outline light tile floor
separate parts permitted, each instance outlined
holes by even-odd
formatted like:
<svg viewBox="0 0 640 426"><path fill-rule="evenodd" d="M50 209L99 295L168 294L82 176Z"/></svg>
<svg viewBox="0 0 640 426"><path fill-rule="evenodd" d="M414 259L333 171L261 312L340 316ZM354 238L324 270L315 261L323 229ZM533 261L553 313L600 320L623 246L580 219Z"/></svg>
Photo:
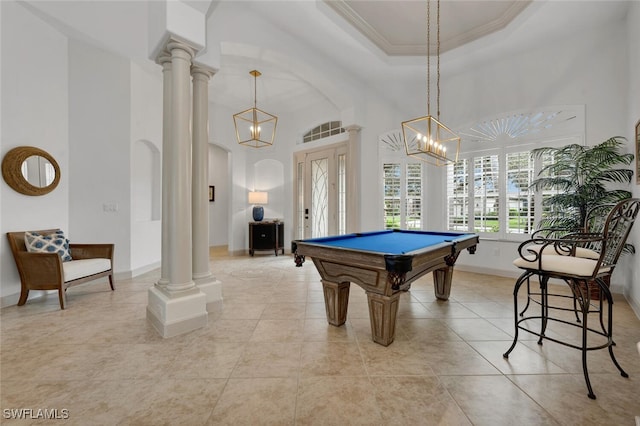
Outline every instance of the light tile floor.
<svg viewBox="0 0 640 426"><path fill-rule="evenodd" d="M223 283L224 309L205 328L170 339L161 339L145 319L148 288L158 279L158 271L116 283L116 292L110 292L106 280L68 290L68 309L60 311L56 295L1 310L1 424L41 424L53 421L8 419L12 409L55 409L69 418L52 423L82 425L382 425L633 425L640 412L640 358L635 347L640 338L640 322L623 298L615 301L615 354L631 378L622 378L610 360L606 350L589 353L589 364L596 400L587 399L579 351L549 342L540 347L532 335L524 335L507 361L501 356L511 344L513 333L512 279L456 271L450 301L436 301L430 274L417 281L401 299L395 342L386 348L371 341L366 294L357 286L352 284L347 324L338 328L326 323L321 282L311 261L296 269L291 256L258 255L251 257L214 256L211 262L213 274ZM579 338L577 331L551 325L550 333L570 340Z"/></svg>

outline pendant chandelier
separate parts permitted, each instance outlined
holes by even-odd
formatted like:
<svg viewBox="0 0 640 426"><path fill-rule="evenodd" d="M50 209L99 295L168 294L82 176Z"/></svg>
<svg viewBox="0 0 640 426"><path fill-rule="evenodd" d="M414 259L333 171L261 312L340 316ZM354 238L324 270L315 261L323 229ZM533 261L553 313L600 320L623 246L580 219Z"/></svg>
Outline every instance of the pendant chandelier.
<svg viewBox="0 0 640 426"><path fill-rule="evenodd" d="M440 0L437 0L437 17L436 21L437 43L437 76L436 80L437 100L437 115L432 117L430 108L431 104L430 98L431 80L430 70L431 62L431 1L427 0L427 115L425 116L402 122L402 131L406 154L425 162L441 166L457 162L460 146L460 137L440 121Z"/></svg>
<svg viewBox="0 0 640 426"><path fill-rule="evenodd" d="M253 70L249 72L254 78L254 107L233 115L237 141L240 144L256 148L260 148L272 145L274 140L276 127L278 118L274 115L268 113L257 108L257 79L261 74L258 70Z"/></svg>

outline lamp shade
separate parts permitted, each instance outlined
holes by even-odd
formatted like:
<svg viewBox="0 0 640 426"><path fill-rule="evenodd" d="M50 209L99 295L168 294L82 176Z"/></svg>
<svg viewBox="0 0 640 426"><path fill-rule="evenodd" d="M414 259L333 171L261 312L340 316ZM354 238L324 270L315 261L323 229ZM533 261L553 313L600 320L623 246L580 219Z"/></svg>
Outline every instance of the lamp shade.
<svg viewBox="0 0 640 426"><path fill-rule="evenodd" d="M267 192L259 191L253 191L248 193L248 203L251 204L267 204L268 202L268 194Z"/></svg>

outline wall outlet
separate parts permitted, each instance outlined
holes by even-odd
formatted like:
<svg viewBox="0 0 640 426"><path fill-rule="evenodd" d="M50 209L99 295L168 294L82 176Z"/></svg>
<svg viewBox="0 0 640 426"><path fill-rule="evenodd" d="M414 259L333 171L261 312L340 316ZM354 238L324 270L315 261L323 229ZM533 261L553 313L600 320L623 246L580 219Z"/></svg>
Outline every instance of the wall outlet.
<svg viewBox="0 0 640 426"><path fill-rule="evenodd" d="M111 213L119 211L118 210L118 204L116 203L103 203L103 211Z"/></svg>

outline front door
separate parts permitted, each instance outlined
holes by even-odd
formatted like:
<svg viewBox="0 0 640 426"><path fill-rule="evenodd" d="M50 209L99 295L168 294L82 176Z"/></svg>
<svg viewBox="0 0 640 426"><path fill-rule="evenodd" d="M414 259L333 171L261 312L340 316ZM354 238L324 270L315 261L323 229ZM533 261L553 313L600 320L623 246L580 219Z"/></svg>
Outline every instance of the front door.
<svg viewBox="0 0 640 426"><path fill-rule="evenodd" d="M346 233L346 181L347 147L346 142L315 150L300 151L295 154L295 180L296 184L295 211L295 239L313 238Z"/></svg>

